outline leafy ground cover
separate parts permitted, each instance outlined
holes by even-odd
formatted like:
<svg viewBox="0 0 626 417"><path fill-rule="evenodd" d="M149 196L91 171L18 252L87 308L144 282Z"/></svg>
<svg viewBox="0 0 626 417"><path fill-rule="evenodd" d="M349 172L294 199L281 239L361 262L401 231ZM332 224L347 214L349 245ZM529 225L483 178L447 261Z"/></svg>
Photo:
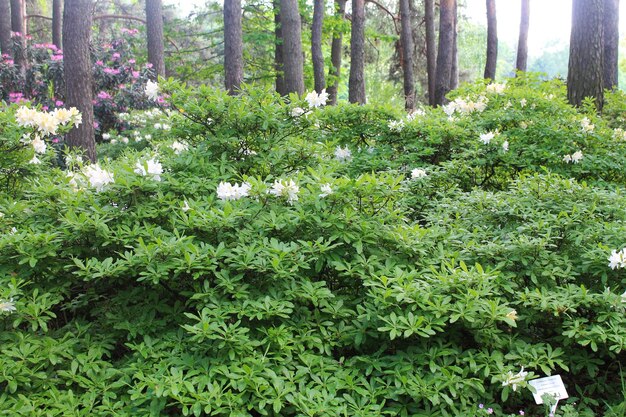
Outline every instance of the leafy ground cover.
<svg viewBox="0 0 626 417"><path fill-rule="evenodd" d="M557 413L570 416L622 415L626 406L623 368L626 343L626 145L623 94L609 95L605 116L567 106L561 83L540 81L531 75L488 86L478 83L457 89L447 107L420 111L408 116L394 108L342 105L324 108L322 96L293 97L287 102L270 92L249 88L236 98L207 87L189 89L172 81L159 85L168 98L168 110L132 111L124 117L128 130L107 132L99 146L100 163L89 165L28 123L19 104L4 107L0 117L3 186L0 213L0 415L13 416L262 416L401 416L546 415L545 409L535 406L526 381L544 375L561 374L571 398Z"/></svg>

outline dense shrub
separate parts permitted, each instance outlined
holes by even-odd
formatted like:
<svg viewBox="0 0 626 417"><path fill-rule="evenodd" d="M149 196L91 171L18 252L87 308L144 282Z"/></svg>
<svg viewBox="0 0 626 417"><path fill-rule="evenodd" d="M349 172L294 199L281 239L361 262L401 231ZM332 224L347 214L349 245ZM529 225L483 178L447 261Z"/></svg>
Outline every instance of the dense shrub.
<svg viewBox="0 0 626 417"><path fill-rule="evenodd" d="M561 373L572 398L571 412L586 415L623 407L622 369L626 336L624 269L609 267L609 256L626 246L625 143L614 125L593 114L580 114L565 104L561 85L541 83L533 78L511 80L506 87L465 86L453 107L429 109L402 119L394 109L352 106L313 108L295 96L288 103L270 92L247 88L239 98L205 87L190 90L174 83L161 86L171 98L171 112L151 115L172 128L156 130L147 115L129 115L144 140L103 144L101 163L87 167L70 156L67 172L41 164L36 178L18 195L0 200L0 300L7 310L0 317L0 415L35 415L412 416L458 416L519 413L539 415L524 381L547 374Z"/></svg>

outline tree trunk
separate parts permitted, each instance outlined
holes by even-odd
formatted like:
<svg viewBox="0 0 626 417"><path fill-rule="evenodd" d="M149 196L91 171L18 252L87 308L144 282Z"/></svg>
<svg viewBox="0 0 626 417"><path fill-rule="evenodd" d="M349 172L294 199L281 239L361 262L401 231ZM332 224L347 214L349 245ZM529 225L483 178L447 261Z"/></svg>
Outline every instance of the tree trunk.
<svg viewBox="0 0 626 417"><path fill-rule="evenodd" d="M487 42L486 62L484 74L485 79L495 80L496 73L498 46L497 23L496 9L495 0L486 0L486 6L488 27Z"/></svg>
<svg viewBox="0 0 626 417"><path fill-rule="evenodd" d="M225 87L229 92L229 94L234 95L240 87L243 80L243 52L242 31L241 0L224 0L224 59L225 81Z"/></svg>
<svg viewBox="0 0 626 417"><path fill-rule="evenodd" d="M339 30L333 33L331 48L331 62L332 66L329 73L333 80L332 84L328 87L329 101L330 105L335 105L337 102L337 94L339 81L341 72L342 54L342 48L343 34L341 30ZM336 13L343 21L345 13L345 8L347 0L336 0L336 5L337 9Z"/></svg>
<svg viewBox="0 0 626 417"><path fill-rule="evenodd" d="M13 54L12 42L11 37L11 13L10 0L0 0L0 50L2 54L6 54L11 55Z"/></svg>
<svg viewBox="0 0 626 417"><path fill-rule="evenodd" d="M314 6L311 39L311 48L315 91L319 94L325 87L324 59L322 51L322 30L324 15L324 0L314 0Z"/></svg>
<svg viewBox="0 0 626 417"><path fill-rule="evenodd" d="M145 6L146 16L147 41L148 55L148 60L153 66L156 76L165 76L163 29L162 2L161 0L146 0Z"/></svg>
<svg viewBox="0 0 626 417"><path fill-rule="evenodd" d="M457 88L459 83L458 62L458 24L457 1L455 0L453 6L453 11L454 21L453 32L452 55L452 65L451 69L450 90L453 90Z"/></svg>
<svg viewBox="0 0 626 417"><path fill-rule="evenodd" d="M454 6L455 0L441 0L440 5L439 41L436 68L437 66L435 88L435 99L434 103L436 106L444 104L446 95L450 90L450 83L452 71L454 31Z"/></svg>
<svg viewBox="0 0 626 417"><path fill-rule="evenodd" d="M619 0L604 0L604 16L603 20L604 40L603 38L604 46L603 74L604 88L610 90L618 88L618 63L619 41Z"/></svg>
<svg viewBox="0 0 626 417"><path fill-rule="evenodd" d="M530 14L529 6L530 0L522 0L521 7L521 15L519 36L518 43L518 47L516 63L516 71L527 71L527 60L528 48L527 44L529 27L529 12Z"/></svg>
<svg viewBox="0 0 626 417"><path fill-rule="evenodd" d="M19 45L19 49L15 51L14 58L15 64L19 67L21 78L25 80L27 64L26 49L26 33L25 10L25 0L11 0L11 25L12 31L20 34L19 38L17 38Z"/></svg>
<svg viewBox="0 0 626 417"><path fill-rule="evenodd" d="M299 12L297 0L280 0L280 9L283 40L284 87L287 94L294 92L302 95L304 91L303 60L301 34L301 20Z"/></svg>
<svg viewBox="0 0 626 417"><path fill-rule="evenodd" d="M52 15L52 42L57 48L62 49L62 0L53 0Z"/></svg>
<svg viewBox="0 0 626 417"><path fill-rule="evenodd" d="M435 88L436 66L436 42L435 23L434 4L434 0L425 0L425 17L426 39L427 70L428 82L428 102L431 106L435 104Z"/></svg>
<svg viewBox="0 0 626 417"><path fill-rule="evenodd" d="M569 103L578 107L587 96L595 99L596 108L601 111L603 104L603 8L604 0L573 0L572 23L567 84L567 94Z"/></svg>
<svg viewBox="0 0 626 417"><path fill-rule="evenodd" d="M65 103L67 107L75 107L82 113L82 122L79 126L72 129L66 136L66 142L70 148L82 148L87 157L94 163L96 159L93 106L92 101L92 73L90 59L89 43L92 20L93 0L65 0L63 20L64 70L66 77L66 98Z"/></svg>
<svg viewBox="0 0 626 417"><path fill-rule="evenodd" d="M287 94L285 87L284 74L283 49L283 39L280 6L280 0L273 0L273 6L275 29L275 53L274 60L276 75L275 86L276 84L276 92L283 96Z"/></svg>
<svg viewBox="0 0 626 417"><path fill-rule="evenodd" d="M413 69L413 53L414 49L413 40L411 20L411 13L409 4L409 0L400 0L401 34L401 41L403 60L402 59L405 102L405 108L407 111L411 111L415 109L415 91Z"/></svg>
<svg viewBox="0 0 626 417"><path fill-rule="evenodd" d="M349 89L349 101L352 103L357 103L362 105L366 103L366 98L364 72L364 54L365 32L365 9L364 0L352 0L352 18L350 64Z"/></svg>

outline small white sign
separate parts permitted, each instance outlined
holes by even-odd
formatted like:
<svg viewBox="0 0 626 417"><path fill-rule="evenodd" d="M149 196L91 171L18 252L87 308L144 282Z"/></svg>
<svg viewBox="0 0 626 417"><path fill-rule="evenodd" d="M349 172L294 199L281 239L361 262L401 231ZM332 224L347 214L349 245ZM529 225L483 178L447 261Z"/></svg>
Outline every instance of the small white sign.
<svg viewBox="0 0 626 417"><path fill-rule="evenodd" d="M560 375L553 375L555 376L546 377L528 381L529 384L534 387L536 391L533 395L537 404L543 404L542 395L549 394L553 396L558 400L566 399L569 397L561 377Z"/></svg>

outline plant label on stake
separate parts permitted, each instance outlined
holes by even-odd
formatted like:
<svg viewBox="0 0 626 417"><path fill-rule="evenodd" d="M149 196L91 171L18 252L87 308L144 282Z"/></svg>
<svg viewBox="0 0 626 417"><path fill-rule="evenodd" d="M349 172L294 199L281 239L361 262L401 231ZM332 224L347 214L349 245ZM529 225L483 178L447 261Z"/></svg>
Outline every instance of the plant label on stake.
<svg viewBox="0 0 626 417"><path fill-rule="evenodd" d="M560 375L553 375L555 376L546 377L528 381L528 383L536 390L533 394L535 400L537 404L543 404L542 396L546 394L555 397L556 403L551 408L552 415L554 414L559 400L566 399L569 397L561 377Z"/></svg>

